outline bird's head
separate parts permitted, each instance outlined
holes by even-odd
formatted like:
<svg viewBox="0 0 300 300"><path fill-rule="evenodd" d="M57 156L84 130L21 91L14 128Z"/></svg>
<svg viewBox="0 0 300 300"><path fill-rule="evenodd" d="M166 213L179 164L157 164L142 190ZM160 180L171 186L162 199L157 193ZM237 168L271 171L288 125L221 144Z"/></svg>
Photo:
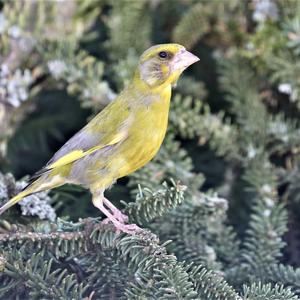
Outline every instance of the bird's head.
<svg viewBox="0 0 300 300"><path fill-rule="evenodd" d="M140 58L139 65L136 76L137 76L148 85L152 87L157 87L163 84L174 84L178 79L181 74L187 67L196 62L199 61L199 58L188 51L182 46L178 44L162 44L153 46L144 52Z"/></svg>

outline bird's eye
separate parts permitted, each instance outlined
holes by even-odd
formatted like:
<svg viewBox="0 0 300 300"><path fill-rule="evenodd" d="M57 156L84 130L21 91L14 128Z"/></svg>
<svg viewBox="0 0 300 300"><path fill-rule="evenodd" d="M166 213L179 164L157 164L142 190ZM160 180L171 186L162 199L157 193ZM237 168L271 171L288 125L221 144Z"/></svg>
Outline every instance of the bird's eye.
<svg viewBox="0 0 300 300"><path fill-rule="evenodd" d="M160 58L164 58L163 59L168 57L168 53L165 51L160 51L162 52L158 52L160 53L158 54Z"/></svg>

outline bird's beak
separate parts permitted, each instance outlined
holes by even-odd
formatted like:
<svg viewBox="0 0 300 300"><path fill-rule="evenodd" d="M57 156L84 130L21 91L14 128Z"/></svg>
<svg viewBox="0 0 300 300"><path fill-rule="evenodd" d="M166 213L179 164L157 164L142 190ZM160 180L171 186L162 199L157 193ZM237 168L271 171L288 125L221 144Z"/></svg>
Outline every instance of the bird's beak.
<svg viewBox="0 0 300 300"><path fill-rule="evenodd" d="M200 60L199 58L190 52L184 49L177 53L174 59L174 70L180 70L182 71L191 65Z"/></svg>

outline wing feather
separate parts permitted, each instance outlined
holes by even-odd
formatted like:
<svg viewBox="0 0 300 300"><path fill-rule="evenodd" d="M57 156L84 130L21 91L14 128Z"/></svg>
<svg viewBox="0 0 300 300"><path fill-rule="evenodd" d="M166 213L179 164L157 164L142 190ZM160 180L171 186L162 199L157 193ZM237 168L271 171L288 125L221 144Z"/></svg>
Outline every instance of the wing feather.
<svg viewBox="0 0 300 300"><path fill-rule="evenodd" d="M126 139L128 131L128 127L130 126L132 119L127 105L120 99L113 102L96 116L82 129L64 144L54 155L44 168L34 174L30 180L32 182L44 174L51 172L51 170L61 167L76 161L94 152L109 146L114 145Z"/></svg>
<svg viewBox="0 0 300 300"><path fill-rule="evenodd" d="M72 151L61 157L54 162L47 165L46 168L48 170L64 166L94 152L104 148L105 147L113 145L118 143L123 140L126 136L126 132L120 132L115 135L116 136L112 136L111 140L104 145L101 145L95 146L85 151L83 150L76 150Z"/></svg>

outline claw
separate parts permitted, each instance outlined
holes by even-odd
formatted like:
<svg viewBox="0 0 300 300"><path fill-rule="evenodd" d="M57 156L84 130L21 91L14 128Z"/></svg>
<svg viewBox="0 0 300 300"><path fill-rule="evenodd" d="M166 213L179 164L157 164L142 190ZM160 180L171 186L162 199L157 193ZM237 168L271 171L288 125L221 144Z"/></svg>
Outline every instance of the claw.
<svg viewBox="0 0 300 300"><path fill-rule="evenodd" d="M120 222L123 223L123 224L128 222L128 216L124 214L119 211L113 211L113 214L116 219Z"/></svg>
<svg viewBox="0 0 300 300"><path fill-rule="evenodd" d="M128 222L128 216L124 214L107 199L105 197L102 202L109 208L113 215L115 219L116 219L123 224Z"/></svg>
<svg viewBox="0 0 300 300"><path fill-rule="evenodd" d="M114 224L116 229L117 234L121 233L119 232L124 232L132 235L141 231L142 229L135 224Z"/></svg>
<svg viewBox="0 0 300 300"><path fill-rule="evenodd" d="M116 220L123 224L127 223L128 221L128 216L125 216L127 215L121 213L119 214L114 213L113 216ZM107 218L103 220L102 223L105 224L109 223L110 219L109 221L109 218Z"/></svg>
<svg viewBox="0 0 300 300"><path fill-rule="evenodd" d="M100 223L105 224L113 223L115 227L117 235L118 233L124 232L130 234L134 234L142 230L142 229L135 224L126 224L114 221L115 220L109 220L111 219L107 218Z"/></svg>
<svg viewBox="0 0 300 300"><path fill-rule="evenodd" d="M107 225L105 224L109 224L110 220L111 219L107 218L103 220L102 219L101 224Z"/></svg>

